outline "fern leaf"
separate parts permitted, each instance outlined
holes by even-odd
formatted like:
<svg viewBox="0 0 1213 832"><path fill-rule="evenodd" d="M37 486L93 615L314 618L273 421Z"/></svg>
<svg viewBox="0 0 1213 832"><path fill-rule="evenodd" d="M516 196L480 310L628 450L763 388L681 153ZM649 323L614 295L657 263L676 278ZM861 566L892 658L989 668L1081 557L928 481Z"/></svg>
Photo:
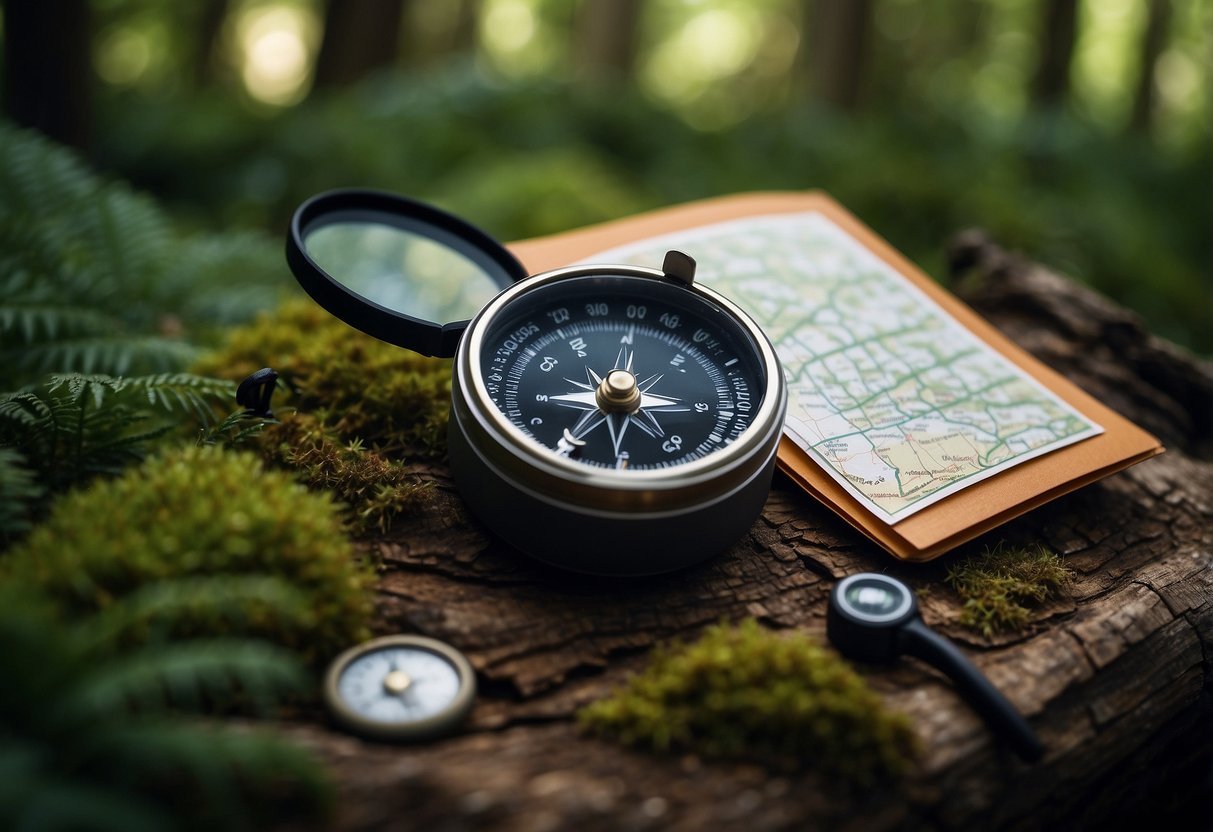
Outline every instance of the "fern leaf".
<svg viewBox="0 0 1213 832"><path fill-rule="evenodd" d="M0 809L0 819L8 819L3 828L18 830L89 830L93 832L169 832L177 827L167 815L155 808L151 802L123 790L51 776L13 782L10 788L0 789L0 795L11 789L11 795L2 802L6 809Z"/></svg>
<svg viewBox="0 0 1213 832"><path fill-rule="evenodd" d="M23 532L28 531L33 507L43 493L43 488L37 483L33 473L25 465L24 457L12 448L0 447L0 544Z"/></svg>
<svg viewBox="0 0 1213 832"><path fill-rule="evenodd" d="M10 302L7 306L0 306L0 344L12 344L25 347L62 338L96 335L116 329L120 324L117 319L96 309L60 304Z"/></svg>
<svg viewBox="0 0 1213 832"><path fill-rule="evenodd" d="M261 433L267 425L280 423L275 419L252 415L246 410L239 410L231 413L218 425L205 431L199 438L199 445L215 445L221 443L229 447L236 447Z"/></svg>
<svg viewBox="0 0 1213 832"><path fill-rule="evenodd" d="M75 688L64 698L62 719L73 723L81 719L103 719L132 707L144 712L157 712L173 706L197 709L206 704L230 701L237 691L261 711L266 711L286 693L302 689L307 679L301 665L291 653L267 643L245 640L206 639L180 642L170 645L145 647L104 663L79 680Z"/></svg>
<svg viewBox="0 0 1213 832"><path fill-rule="evenodd" d="M264 575L212 575L163 580L144 585L98 613L91 623L86 637L92 651L99 651L118 643L132 633L148 641L199 629L217 631L216 622L224 622L230 631L238 631L272 619L302 621L313 615L302 592L282 578Z"/></svg>
<svg viewBox="0 0 1213 832"><path fill-rule="evenodd" d="M184 373L175 373L138 377L127 379L126 390L141 392L147 403L166 413L180 413L193 416L205 425L209 424L214 415L214 406L234 400L236 385L231 381Z"/></svg>
<svg viewBox="0 0 1213 832"><path fill-rule="evenodd" d="M199 354L198 348L181 340L150 335L136 336L119 333L62 338L0 351L0 359L10 364L3 372L5 376L20 378L52 371L91 374L124 375L128 373L159 372L175 370L189 363Z"/></svg>
<svg viewBox="0 0 1213 832"><path fill-rule="evenodd" d="M325 807L332 795L323 769L307 752L274 736L255 731L238 731L197 723L159 719L128 720L93 731L88 749L90 758L123 761L127 777L156 782L167 768L188 781L198 798L189 803L240 828L259 828L250 813L249 800L271 790L281 793L283 785L293 785L294 798L313 811Z"/></svg>
<svg viewBox="0 0 1213 832"><path fill-rule="evenodd" d="M151 442L170 431L178 419L194 420L204 427L212 423L220 406L235 394L232 382L183 373L125 378L97 374L52 375L41 388L0 396L0 444L18 448L44 484L58 490L93 475L111 473L146 454Z"/></svg>
<svg viewBox="0 0 1213 832"><path fill-rule="evenodd" d="M28 391L0 395L0 441L4 441L20 431L27 430L39 430L50 427L54 414L51 404L34 392Z"/></svg>
<svg viewBox="0 0 1213 832"><path fill-rule="evenodd" d="M100 372L118 376L180 370L196 358L196 350L185 341L162 337L159 330L166 309L183 324L227 323L247 318L273 301L286 283L277 247L252 233L186 238L172 228L164 213L150 200L120 183L109 183L88 172L71 153L35 135L0 124L0 389L18 387L44 372Z"/></svg>

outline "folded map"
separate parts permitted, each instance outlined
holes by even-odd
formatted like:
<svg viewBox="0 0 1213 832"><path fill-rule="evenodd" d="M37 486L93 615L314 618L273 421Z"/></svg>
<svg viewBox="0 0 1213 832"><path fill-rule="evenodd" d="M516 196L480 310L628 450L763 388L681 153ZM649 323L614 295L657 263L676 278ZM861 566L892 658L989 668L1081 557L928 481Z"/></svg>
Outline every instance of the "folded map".
<svg viewBox="0 0 1213 832"><path fill-rule="evenodd" d="M768 334L784 367L790 397L779 464L796 482L890 552L904 559L927 560L1051 498L1162 451L1158 441L1094 400L1012 344L822 193L738 195L695 203L512 246L528 268L535 272L575 262L625 263L658 267L667 249L684 250L698 261L696 278L746 308Z"/></svg>

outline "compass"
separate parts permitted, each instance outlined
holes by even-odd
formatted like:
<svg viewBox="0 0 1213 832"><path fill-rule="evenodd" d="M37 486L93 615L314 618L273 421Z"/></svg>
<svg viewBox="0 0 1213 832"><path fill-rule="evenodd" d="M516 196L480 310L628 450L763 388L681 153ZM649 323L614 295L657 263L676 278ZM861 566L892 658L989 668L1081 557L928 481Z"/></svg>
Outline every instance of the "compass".
<svg viewBox="0 0 1213 832"><path fill-rule="evenodd" d="M344 728L360 735L383 740L419 740L432 738L451 731L465 719L475 698L475 678L470 665L462 654L442 641L416 636L398 635L374 639L351 648L336 658L328 668L323 687L326 706L336 722Z"/></svg>
<svg viewBox="0 0 1213 832"><path fill-rule="evenodd" d="M501 244L456 217L402 197L373 191L336 191L314 197L297 209L288 243L288 263L305 289L332 313L373 336L428 355L454 356L449 451L453 475L468 506L490 528L513 546L555 566L593 574L638 575L670 571L701 561L729 546L747 531L766 501L787 402L781 368L769 341L750 317L728 299L696 283L694 259L671 250L660 269L623 265L576 266L529 276Z"/></svg>

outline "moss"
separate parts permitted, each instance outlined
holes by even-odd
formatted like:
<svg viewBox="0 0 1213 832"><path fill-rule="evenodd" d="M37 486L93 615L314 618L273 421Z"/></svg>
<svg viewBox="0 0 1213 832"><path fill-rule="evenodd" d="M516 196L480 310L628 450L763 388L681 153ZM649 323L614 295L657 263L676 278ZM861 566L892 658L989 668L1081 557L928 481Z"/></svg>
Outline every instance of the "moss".
<svg viewBox="0 0 1213 832"><path fill-rule="evenodd" d="M432 504L433 483L423 480L405 466L363 447L360 439L342 444L333 432L325 429L319 420L308 414L297 413L284 416L280 423L267 426L262 441L263 453L278 464L298 471L302 481L310 487L329 491L350 508L347 519L353 532L386 531L396 515L417 513Z"/></svg>
<svg viewBox="0 0 1213 832"><path fill-rule="evenodd" d="M273 405L283 423L265 430L256 442L266 460L298 471L307 484L333 491L350 506L349 515L353 530L386 529L397 513L412 513L429 506L429 488L408 470L408 462L438 458L445 450L445 432L450 400L451 363L447 360L427 358L373 339L345 325L309 300L295 299L245 327L232 330L224 346L195 365L199 372L236 380L264 366L274 366L283 379Z"/></svg>
<svg viewBox="0 0 1213 832"><path fill-rule="evenodd" d="M1038 544L1021 547L1008 547L1001 544L975 557L969 557L949 568L945 580L964 600L960 618L961 624L988 637L996 633L1022 630L1030 622L1031 614L1029 607L1057 595L1069 585L1073 575L1057 554Z"/></svg>
<svg viewBox="0 0 1213 832"><path fill-rule="evenodd" d="M753 758L781 767L811 767L859 786L889 779L906 768L917 746L907 717L886 711L879 696L840 657L801 634L780 635L766 630L751 618L734 627L723 623L709 628L696 643L657 648L646 669L609 698L588 705L577 714L580 722L591 732L655 751L690 751L712 757Z"/></svg>
<svg viewBox="0 0 1213 832"><path fill-rule="evenodd" d="M371 338L345 325L308 299L291 300L274 312L260 315L252 324L232 330L222 348L202 359L197 366L203 374L238 380L265 366L274 366L295 394L288 403L314 416L345 440L360 439L365 445L387 453L406 452L418 455L440 455L444 449L446 420L450 402L451 361L427 358Z"/></svg>
<svg viewBox="0 0 1213 832"><path fill-rule="evenodd" d="M61 609L72 615L100 610L152 583L167 579L210 576L272 576L287 582L306 599L294 615L272 614L272 607L239 618L202 616L181 624L182 635L255 635L298 651L311 660L322 660L368 634L370 572L356 565L352 546L342 531L337 506L326 496L311 493L284 473L264 470L255 455L212 447L190 447L154 456L119 477L64 496L53 505L49 518L16 547L4 564L4 578L43 589Z"/></svg>

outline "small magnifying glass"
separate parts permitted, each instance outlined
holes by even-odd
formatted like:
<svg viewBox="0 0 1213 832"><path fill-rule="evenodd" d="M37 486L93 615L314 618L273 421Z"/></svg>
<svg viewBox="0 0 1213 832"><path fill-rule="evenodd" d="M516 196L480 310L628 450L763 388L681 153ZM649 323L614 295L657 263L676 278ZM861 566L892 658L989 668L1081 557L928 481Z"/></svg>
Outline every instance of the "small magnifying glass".
<svg viewBox="0 0 1213 832"><path fill-rule="evenodd" d="M910 588L898 580L877 573L862 573L847 577L835 585L830 598L827 619L827 634L830 641L841 654L851 660L876 664L891 664L899 655L906 654L921 659L945 673L953 682L958 692L985 721L994 733L1002 739L1023 759L1030 762L1040 759L1044 749L1031 727L1015 708L963 654L954 644L926 626L919 614L917 602Z"/></svg>

